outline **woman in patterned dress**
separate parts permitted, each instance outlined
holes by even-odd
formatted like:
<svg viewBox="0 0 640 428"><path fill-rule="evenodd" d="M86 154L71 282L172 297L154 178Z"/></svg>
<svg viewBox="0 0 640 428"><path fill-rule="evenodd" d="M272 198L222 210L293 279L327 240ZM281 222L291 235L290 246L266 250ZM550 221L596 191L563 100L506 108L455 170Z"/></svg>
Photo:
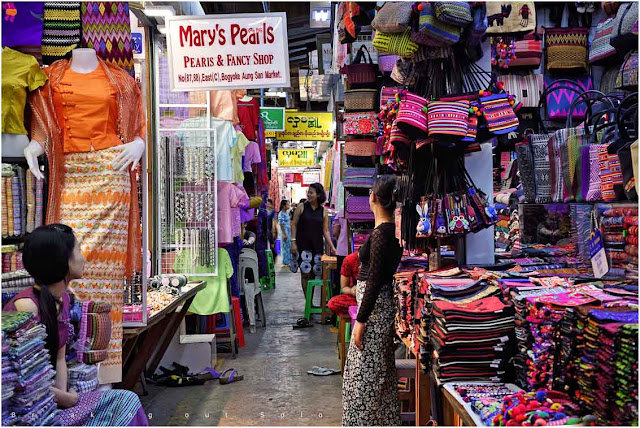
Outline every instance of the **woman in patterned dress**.
<svg viewBox="0 0 640 428"><path fill-rule="evenodd" d="M278 216L278 221L282 234L282 243L281 247L282 257L282 264L287 267L291 261L291 227L290 218L289 214L290 204L288 200L282 200L280 206L280 210Z"/></svg>
<svg viewBox="0 0 640 428"><path fill-rule="evenodd" d="M400 418L393 339L394 333L395 308L393 297L392 281L403 251L395 235L394 211L396 206L395 190L396 182L392 176L382 176L376 182L370 192L370 205L375 217L375 229L359 252L361 264L357 284L356 297L359 309L348 352L343 381L343 426L396 426L401 424Z"/></svg>

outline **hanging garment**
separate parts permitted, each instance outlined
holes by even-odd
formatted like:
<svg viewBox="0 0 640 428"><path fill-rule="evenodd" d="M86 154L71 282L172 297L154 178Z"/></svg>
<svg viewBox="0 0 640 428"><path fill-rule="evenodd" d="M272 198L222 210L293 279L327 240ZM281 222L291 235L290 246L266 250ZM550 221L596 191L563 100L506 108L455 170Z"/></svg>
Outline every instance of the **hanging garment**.
<svg viewBox="0 0 640 428"><path fill-rule="evenodd" d="M81 10L82 26L82 46L94 49L101 58L127 71L131 76L135 77L133 54L133 46L129 13L129 2L82 2Z"/></svg>
<svg viewBox="0 0 640 428"><path fill-rule="evenodd" d="M58 60L69 57L71 51L79 46L81 41L82 26L81 13L81 2L45 2L44 7L44 11L42 39L41 45L43 64L49 65Z"/></svg>

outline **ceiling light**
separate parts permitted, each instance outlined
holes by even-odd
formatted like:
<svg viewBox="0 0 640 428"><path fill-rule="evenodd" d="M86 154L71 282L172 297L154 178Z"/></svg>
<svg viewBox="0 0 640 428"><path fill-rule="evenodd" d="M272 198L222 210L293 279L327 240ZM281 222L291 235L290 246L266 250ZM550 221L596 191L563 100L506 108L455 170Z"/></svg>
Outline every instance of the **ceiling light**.
<svg viewBox="0 0 640 428"><path fill-rule="evenodd" d="M171 6L148 6L143 9L144 14L149 17L162 17L175 16L175 9Z"/></svg>

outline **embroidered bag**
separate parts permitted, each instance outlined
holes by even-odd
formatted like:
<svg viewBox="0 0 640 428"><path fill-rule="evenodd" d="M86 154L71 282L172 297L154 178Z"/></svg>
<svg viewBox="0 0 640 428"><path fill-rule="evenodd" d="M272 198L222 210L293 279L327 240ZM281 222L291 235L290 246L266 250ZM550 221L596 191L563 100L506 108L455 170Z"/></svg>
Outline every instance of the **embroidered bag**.
<svg viewBox="0 0 640 428"><path fill-rule="evenodd" d="M622 55L633 49L637 49L638 43L637 31L638 13L638 3L635 1L621 4L616 14L613 24L613 29L610 38L610 44Z"/></svg>
<svg viewBox="0 0 640 428"><path fill-rule="evenodd" d="M548 142L553 134L533 134L528 137L531 145L531 150L533 157L535 186L536 192L535 202L539 204L551 202L551 173L550 168Z"/></svg>
<svg viewBox="0 0 640 428"><path fill-rule="evenodd" d="M488 130L492 133L498 135L506 134L517 131L518 127L518 119L508 98L508 94L491 94L493 95L480 97L480 103L487 126Z"/></svg>
<svg viewBox="0 0 640 428"><path fill-rule="evenodd" d="M566 73L567 72L588 72L588 62L589 28L550 28L545 30L545 38L547 65L546 70L551 73L556 72Z"/></svg>
<svg viewBox="0 0 640 428"><path fill-rule="evenodd" d="M378 127L376 115L374 112L360 112L356 113L345 113L343 121L343 135L374 135L378 133Z"/></svg>
<svg viewBox="0 0 640 428"><path fill-rule="evenodd" d="M487 34L500 34L529 32L535 30L536 26L536 16L534 2L486 2L488 23Z"/></svg>
<svg viewBox="0 0 640 428"><path fill-rule="evenodd" d="M586 76L578 78L562 79L564 81L555 83L559 89L553 90L554 81L558 80L546 75L544 79L545 87L545 91L550 88L552 89L546 94L546 104L548 117L552 120L566 120L571 106L574 100L580 93L593 89L593 82L591 76ZM585 116L587 105L582 103L574 107L572 113L573 120L583 120ZM573 89L560 88L560 86L566 86ZM564 82L569 79L573 83Z"/></svg>
<svg viewBox="0 0 640 428"><path fill-rule="evenodd" d="M638 91L638 51L635 50L628 53L616 77L616 88L625 90Z"/></svg>
<svg viewBox="0 0 640 428"><path fill-rule="evenodd" d="M534 203L536 198L535 175L533 159L533 155L531 151L531 146L528 138L525 138L525 140L515 145L515 149L517 156L517 163L524 194L525 202L530 203Z"/></svg>
<svg viewBox="0 0 640 428"><path fill-rule="evenodd" d="M467 136L470 104L469 100L462 100L458 101L432 101L427 105L428 133L430 137L453 139L461 139Z"/></svg>
<svg viewBox="0 0 640 428"><path fill-rule="evenodd" d="M405 134L416 139L427 137L427 120L426 111L427 100L417 95L408 92L404 92L400 97L399 108L396 123L397 127Z"/></svg>
<svg viewBox="0 0 640 428"><path fill-rule="evenodd" d="M515 41L515 46L516 58L512 58L510 62L510 68L529 68L536 69L540 66L543 50L542 41L536 32L526 36L521 40Z"/></svg>
<svg viewBox="0 0 640 428"><path fill-rule="evenodd" d="M590 145L583 147L582 169L581 174L583 185L583 199L588 202L593 202L602 200L601 182L600 173L599 156L602 150L606 150L607 145L599 144L590 144ZM583 184L588 182L588 185Z"/></svg>
<svg viewBox="0 0 640 428"><path fill-rule="evenodd" d="M432 2L432 8L434 8L437 19L444 23L454 25L461 27L465 27L470 24L473 20L471 13L470 7L468 2L459 2L449 1L445 2L441 1Z"/></svg>
<svg viewBox="0 0 640 428"><path fill-rule="evenodd" d="M372 27L377 31L388 33L402 33L409 28L413 10L412 9L412 2L394 1L384 3L381 9L377 12L375 17L372 22Z"/></svg>
<svg viewBox="0 0 640 428"><path fill-rule="evenodd" d="M614 26L614 18L610 17L604 19L598 24L597 29L589 50L589 64L598 65L605 65L611 63L619 63L619 56L615 48L610 43L611 36Z"/></svg>
<svg viewBox="0 0 640 428"><path fill-rule="evenodd" d="M522 103L522 107L529 108L537 108L539 105L540 95L543 91L543 75L539 74L529 74L524 76L518 75L504 75L499 78L504 84L503 89L508 93L515 96L516 100Z"/></svg>
<svg viewBox="0 0 640 428"><path fill-rule="evenodd" d="M411 31L412 30L408 29L402 33L385 33L377 31L374 37L373 44L374 47L378 52L390 54L408 58L413 57L419 48L417 44L410 39Z"/></svg>
<svg viewBox="0 0 640 428"><path fill-rule="evenodd" d="M475 46L480 44L486 32L488 26L487 21L488 23L486 12L486 4L482 3L472 9L473 23L469 26L468 26L464 32L464 38L468 46Z"/></svg>
<svg viewBox="0 0 640 428"><path fill-rule="evenodd" d="M419 10L418 31L414 31L411 36L412 40L418 43L430 46L447 46L457 43L460 39L461 31L460 27L442 22L436 18L433 6L427 2L421 2L418 7Z"/></svg>

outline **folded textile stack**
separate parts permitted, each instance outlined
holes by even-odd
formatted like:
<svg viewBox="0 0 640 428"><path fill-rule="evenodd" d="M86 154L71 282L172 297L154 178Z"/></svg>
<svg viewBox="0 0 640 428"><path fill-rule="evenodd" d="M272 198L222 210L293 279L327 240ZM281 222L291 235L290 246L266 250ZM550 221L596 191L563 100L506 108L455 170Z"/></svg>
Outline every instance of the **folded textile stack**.
<svg viewBox="0 0 640 428"><path fill-rule="evenodd" d="M88 365L81 363L77 363L70 366L68 371L69 381L69 388L74 390L79 393L85 393L94 391L99 386L97 365Z"/></svg>
<svg viewBox="0 0 640 428"><path fill-rule="evenodd" d="M30 276L26 270L19 270L14 272L2 273L1 277L2 285L2 302L3 306L12 298L17 294L27 288L35 284L34 279Z"/></svg>
<svg viewBox="0 0 640 428"><path fill-rule="evenodd" d="M520 216L517 208L512 211L509 222L509 237L512 245L511 248L511 254L518 254L521 250L520 225Z"/></svg>
<svg viewBox="0 0 640 428"><path fill-rule="evenodd" d="M2 312L2 330L7 336L9 349L8 354L10 363L17 376L15 383L14 394L6 411L14 413L17 419L16 424L35 426L51 425L58 412L52 389L55 372L50 362L50 356L45 347L46 330L43 325L35 321L32 313L18 312Z"/></svg>
<svg viewBox="0 0 640 428"><path fill-rule="evenodd" d="M494 207L495 208L499 219L495 226L495 245L497 253L501 253L510 252L512 244L509 231L509 224L511 211L508 205L499 202L495 202Z"/></svg>
<svg viewBox="0 0 640 428"><path fill-rule="evenodd" d="M513 343L514 331L514 323L513 308L494 296L467 303L461 303L438 300L433 301L434 324L431 337L434 350L434 371L441 381L469 380L500 382L504 376L506 365L510 356L510 343ZM469 287L478 287L474 284Z"/></svg>
<svg viewBox="0 0 640 428"><path fill-rule="evenodd" d="M2 425L5 426L15 425L17 423L17 419L10 410L10 399L14 396L15 384L17 379L17 375L11 366L8 353L10 349L9 342L3 330L1 334L2 336Z"/></svg>
<svg viewBox="0 0 640 428"><path fill-rule="evenodd" d="M613 413L612 425L617 426L628 426L632 425L638 421L638 403L637 403L638 391L638 324L627 324L619 328L616 343L617 360L616 369L614 375L615 409Z"/></svg>
<svg viewBox="0 0 640 428"><path fill-rule="evenodd" d="M26 169L17 165L9 164L2 164L2 236L20 236L27 232L31 232L36 227L42 224L43 218L43 181L35 179L32 173Z"/></svg>
<svg viewBox="0 0 640 428"><path fill-rule="evenodd" d="M343 184L345 189L371 189L375 181L376 172L376 168L365 168L351 167L345 170L345 174L343 178Z"/></svg>
<svg viewBox="0 0 640 428"><path fill-rule="evenodd" d="M610 268L607 277L626 277L628 272L631 274L637 274L638 258L637 232L638 218L638 210L637 206L615 206L600 204L596 206L600 217L600 223ZM635 232L635 240L632 234L625 230L629 228L631 232ZM636 225L635 229L631 228Z"/></svg>
<svg viewBox="0 0 640 428"><path fill-rule="evenodd" d="M17 245L2 245L2 273L10 272L24 269L22 261L22 254L19 250Z"/></svg>
<svg viewBox="0 0 640 428"><path fill-rule="evenodd" d="M360 247L364 244L371 234L373 230L367 229L357 229L353 232L352 243L353 241L354 252L359 251Z"/></svg>

